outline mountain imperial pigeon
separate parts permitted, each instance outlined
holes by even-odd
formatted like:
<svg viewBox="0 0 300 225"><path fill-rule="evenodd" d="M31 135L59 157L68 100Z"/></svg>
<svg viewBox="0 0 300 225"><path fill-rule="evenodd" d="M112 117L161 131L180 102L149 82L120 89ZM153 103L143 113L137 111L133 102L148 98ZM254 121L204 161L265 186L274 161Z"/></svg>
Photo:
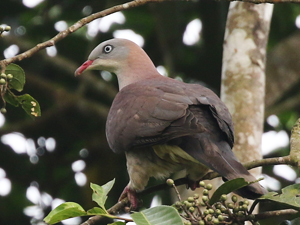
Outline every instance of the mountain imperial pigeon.
<svg viewBox="0 0 300 225"><path fill-rule="evenodd" d="M137 208L137 200L136 193L143 190L147 184L150 177L164 178L175 172L185 169L191 182L189 186L194 189L199 185L199 181L210 169L217 172L226 180L231 180L237 178L244 178L248 183L256 180L242 165L233 154L232 149L234 142L234 130L231 116L226 106L214 92L198 84L191 84L160 75L149 57L144 50L134 43L125 39L111 39L100 44L92 51L85 63L75 71L76 76L87 70L102 70L112 72L118 77L119 91L113 102L108 115L106 126L106 135L110 148L117 153L125 152L127 161L127 168L130 179L120 198L128 197L132 208ZM258 183L254 183L236 191L242 197L254 199L264 194L266 190Z"/></svg>

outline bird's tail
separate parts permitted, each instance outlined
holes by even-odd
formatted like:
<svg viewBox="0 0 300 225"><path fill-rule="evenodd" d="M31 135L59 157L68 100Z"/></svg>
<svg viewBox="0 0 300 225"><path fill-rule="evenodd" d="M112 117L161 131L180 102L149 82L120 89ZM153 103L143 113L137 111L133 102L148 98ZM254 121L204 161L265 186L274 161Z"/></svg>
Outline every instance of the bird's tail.
<svg viewBox="0 0 300 225"><path fill-rule="evenodd" d="M217 172L222 176L224 180L232 180L238 178L244 178L248 182L253 182L257 179L247 171L244 167L237 159L233 153L229 145L226 141L219 141L221 142L214 141L210 138L200 134L197 138L192 138L188 140L189 146L184 147L185 151L197 160L211 169ZM251 184L236 191L236 193L245 198L255 199L268 192L257 182Z"/></svg>

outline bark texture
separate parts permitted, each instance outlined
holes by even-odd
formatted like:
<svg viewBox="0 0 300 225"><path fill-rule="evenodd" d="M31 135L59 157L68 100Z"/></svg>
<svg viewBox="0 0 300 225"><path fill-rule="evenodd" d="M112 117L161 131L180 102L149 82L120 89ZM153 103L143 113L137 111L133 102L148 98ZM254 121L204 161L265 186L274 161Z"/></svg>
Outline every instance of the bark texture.
<svg viewBox="0 0 300 225"><path fill-rule="evenodd" d="M300 118L299 118L293 128L291 133L291 137L290 141L291 147L290 156L291 160L297 164L298 168L300 168Z"/></svg>
<svg viewBox="0 0 300 225"><path fill-rule="evenodd" d="M265 72L266 50L271 18L273 9L273 5L269 4L264 4L256 5L251 3L233 2L230 5L227 21L225 34L223 58L222 78L221 97L227 106L232 114L235 127L235 142L234 151L238 159L243 163L261 158L261 138L263 130L264 108L265 86ZM259 169L254 172L254 175L258 175L260 171Z"/></svg>

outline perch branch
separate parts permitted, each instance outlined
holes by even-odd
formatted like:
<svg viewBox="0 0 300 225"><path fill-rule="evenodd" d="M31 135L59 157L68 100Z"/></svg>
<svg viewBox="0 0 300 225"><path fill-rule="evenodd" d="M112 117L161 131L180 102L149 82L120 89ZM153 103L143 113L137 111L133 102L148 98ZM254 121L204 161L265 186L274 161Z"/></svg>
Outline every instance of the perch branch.
<svg viewBox="0 0 300 225"><path fill-rule="evenodd" d="M255 168L260 166L271 165L285 164L294 166L298 164L295 161L291 160L290 156L284 156L286 157L270 158L266 159L258 160L244 164L245 168L250 169ZM266 212L254 215L256 219L263 219L267 218L271 216L288 215L292 215L297 213L297 211L295 210L290 209L286 210L282 210ZM151 187L150 187L139 193L138 196L142 196L162 190L164 190L168 188L170 188L170 186L165 183L164 183ZM107 211L110 212L108 213L115 214L121 211L128 203L128 199L126 198L116 204ZM94 216L89 218L86 222L85 222L80 225L91 225L95 223L97 221L101 219L101 217L99 216ZM210 180L220 176L217 172L211 172L204 176L202 180ZM182 185L184 184L188 184L188 179L186 178L181 178L174 181L176 186Z"/></svg>
<svg viewBox="0 0 300 225"><path fill-rule="evenodd" d="M284 210L279 210L264 212L260 213L255 215L255 219L257 220L261 220L276 216L276 217L279 216L294 215L298 213L299 213L299 211L292 209L282 209Z"/></svg>

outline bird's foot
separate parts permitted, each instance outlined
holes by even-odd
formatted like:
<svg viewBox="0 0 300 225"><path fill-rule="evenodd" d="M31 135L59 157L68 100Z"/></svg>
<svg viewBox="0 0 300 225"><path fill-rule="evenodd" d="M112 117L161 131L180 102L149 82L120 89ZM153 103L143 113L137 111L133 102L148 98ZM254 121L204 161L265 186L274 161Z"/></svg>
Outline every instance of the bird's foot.
<svg viewBox="0 0 300 225"><path fill-rule="evenodd" d="M129 202L130 202L130 206L131 210L136 210L138 207L138 202L137 193L136 191L131 189L127 186L126 186L123 191L120 197L119 196L119 201L120 201L127 197Z"/></svg>
<svg viewBox="0 0 300 225"><path fill-rule="evenodd" d="M199 182L199 181L190 180L188 177L187 189L188 188L189 188L194 191L195 189L200 187Z"/></svg>

